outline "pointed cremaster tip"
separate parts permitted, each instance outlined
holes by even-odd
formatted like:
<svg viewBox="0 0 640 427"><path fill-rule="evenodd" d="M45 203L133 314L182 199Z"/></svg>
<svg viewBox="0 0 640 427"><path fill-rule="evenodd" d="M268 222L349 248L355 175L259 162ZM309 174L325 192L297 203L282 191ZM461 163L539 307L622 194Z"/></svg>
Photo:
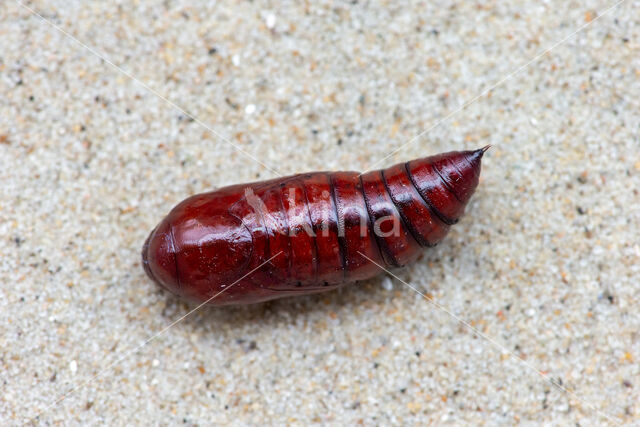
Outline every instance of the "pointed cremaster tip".
<svg viewBox="0 0 640 427"><path fill-rule="evenodd" d="M472 151L469 151L470 157L467 159L472 162L479 162L482 158L485 152L491 148L491 145L487 145L482 148L477 149Z"/></svg>

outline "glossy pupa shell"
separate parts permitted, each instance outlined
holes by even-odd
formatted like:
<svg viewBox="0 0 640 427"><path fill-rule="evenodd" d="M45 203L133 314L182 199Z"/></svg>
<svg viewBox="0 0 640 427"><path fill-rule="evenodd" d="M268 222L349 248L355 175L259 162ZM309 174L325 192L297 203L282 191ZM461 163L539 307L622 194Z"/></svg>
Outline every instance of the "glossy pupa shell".
<svg viewBox="0 0 640 427"><path fill-rule="evenodd" d="M443 239L451 225L458 221L478 184L484 149L444 153L361 174L357 172L313 172L264 181L235 185L190 197L176 206L149 235L142 249L143 266L148 275L162 287L180 296L214 305L248 304L289 296L327 291L347 283L370 278L382 272L381 266L388 268L401 267L415 260L423 248L435 245Z"/></svg>

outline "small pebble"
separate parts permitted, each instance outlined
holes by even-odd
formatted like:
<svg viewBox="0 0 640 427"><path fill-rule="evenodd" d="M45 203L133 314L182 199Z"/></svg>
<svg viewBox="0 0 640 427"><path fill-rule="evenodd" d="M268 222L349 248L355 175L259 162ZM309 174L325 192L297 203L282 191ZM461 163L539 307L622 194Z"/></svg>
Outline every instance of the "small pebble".
<svg viewBox="0 0 640 427"><path fill-rule="evenodd" d="M268 29L273 29L275 26L276 20L276 16L272 13L267 13L265 17L265 24Z"/></svg>
<svg viewBox="0 0 640 427"><path fill-rule="evenodd" d="M391 291L393 288L393 281L387 276L385 276L382 280L382 287L387 291Z"/></svg>

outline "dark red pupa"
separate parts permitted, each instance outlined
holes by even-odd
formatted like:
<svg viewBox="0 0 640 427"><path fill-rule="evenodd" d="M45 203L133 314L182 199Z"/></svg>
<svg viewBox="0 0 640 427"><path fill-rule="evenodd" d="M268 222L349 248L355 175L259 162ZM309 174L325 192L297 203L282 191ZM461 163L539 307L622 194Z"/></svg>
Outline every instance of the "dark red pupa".
<svg viewBox="0 0 640 427"><path fill-rule="evenodd" d="M314 293L333 289L345 283L369 278L383 272L375 263L390 268L403 266L416 259L423 247L433 246L443 239L450 226L456 223L477 186L485 147L474 151L450 152L395 165L389 168L360 174L356 172L316 172L228 187L190 197L176 206L149 235L142 250L142 259L146 273L161 286L178 295L203 302L215 296L209 303L213 305L249 304L287 296Z"/></svg>

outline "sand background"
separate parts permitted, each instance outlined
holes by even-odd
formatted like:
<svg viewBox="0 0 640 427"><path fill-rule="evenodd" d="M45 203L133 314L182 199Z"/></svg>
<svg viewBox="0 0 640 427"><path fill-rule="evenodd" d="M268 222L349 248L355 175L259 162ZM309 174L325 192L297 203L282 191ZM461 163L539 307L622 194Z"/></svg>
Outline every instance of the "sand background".
<svg viewBox="0 0 640 427"><path fill-rule="evenodd" d="M49 24L13 0L0 5L0 421L15 426L40 413L37 424L336 424L512 423L529 421L587 425L640 422L640 400L640 1L628 0L602 15L615 1L440 1L418 2L136 1L130 2L28 1ZM494 145L483 161L482 182L464 217L442 244L397 275L438 303L440 309L401 283L386 276L332 293L247 307L198 310L137 351L131 350L194 308L153 287L142 270L138 253L148 233L173 205L189 195L228 184L311 170L365 170L428 128L428 132L376 166L380 167L438 152ZM50 22L78 39L93 53L53 27ZM66 399L52 407L53 401L79 385ZM478 337L460 319L483 333ZM268 167L239 152L231 143ZM548 54L528 62L558 43Z"/></svg>

